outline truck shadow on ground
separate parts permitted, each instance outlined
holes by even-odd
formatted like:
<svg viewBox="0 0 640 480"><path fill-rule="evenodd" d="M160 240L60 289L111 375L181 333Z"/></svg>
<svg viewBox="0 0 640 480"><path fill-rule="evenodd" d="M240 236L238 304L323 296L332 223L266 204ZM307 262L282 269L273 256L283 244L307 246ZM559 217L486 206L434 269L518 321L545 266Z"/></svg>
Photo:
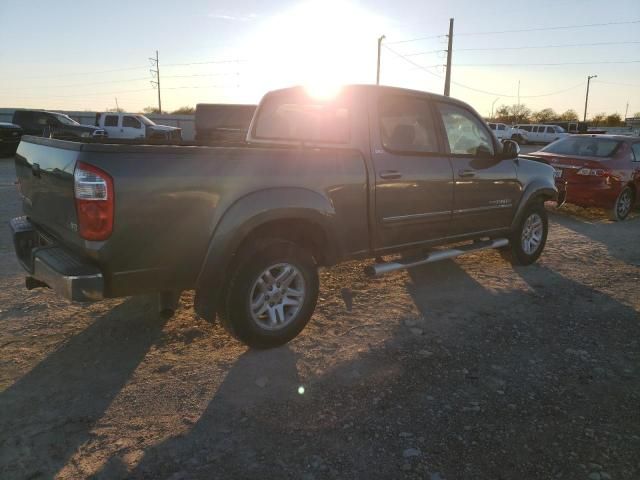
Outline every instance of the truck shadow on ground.
<svg viewBox="0 0 640 480"><path fill-rule="evenodd" d="M117 455L111 458L94 478L277 478L299 478L306 472L316 478L370 478L429 477L429 472L444 471L447 478L539 478L562 474L572 479L584 476L575 462L566 462L570 450L579 458L598 459L604 442L583 437L584 423L596 429L609 425L632 432L640 426L637 420L620 424L620 418L632 418L638 385L624 379L621 373L638 343L620 344L627 338L638 338L637 312L614 299L539 265L515 270L529 288L496 294L469 276L456 262L448 261L411 270L408 290L423 315L424 334L409 333L401 321L383 344L313 380L304 395L298 394L297 358L289 346L265 352L248 351L240 356L192 429L149 448L132 472ZM610 452L609 463L618 466L622 478L634 466L636 453L631 442ZM428 452L428 464L420 455L403 460L402 452L409 447ZM255 379L264 376L272 380L263 390L255 386ZM605 376L593 372L594 367L601 368ZM564 437L561 445L547 446ZM353 375L358 370L367 372L366 376ZM533 428L542 421L546 428Z"/></svg>
<svg viewBox="0 0 640 480"><path fill-rule="evenodd" d="M3 479L22 478L50 478L64 466L76 449L87 441L93 424L100 419L111 402L124 386L151 346L159 338L164 322L158 318L153 302L146 296L126 300L98 319L80 333L74 336L25 375L0 394L0 475ZM137 321L131 321L132 315Z"/></svg>

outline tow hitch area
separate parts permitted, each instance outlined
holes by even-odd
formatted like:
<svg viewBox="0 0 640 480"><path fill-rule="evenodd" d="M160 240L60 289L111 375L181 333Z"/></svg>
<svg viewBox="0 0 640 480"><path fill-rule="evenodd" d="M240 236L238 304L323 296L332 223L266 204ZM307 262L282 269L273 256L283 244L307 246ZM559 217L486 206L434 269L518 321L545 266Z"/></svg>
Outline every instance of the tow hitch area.
<svg viewBox="0 0 640 480"><path fill-rule="evenodd" d="M414 259L409 259L399 262L393 262L377 263L365 268L365 274L370 277L374 277L395 271L405 269L452 258L468 253L474 252L487 249L494 249L504 247L509 244L509 240L504 238L490 240L477 242L452 249L431 252L425 257Z"/></svg>

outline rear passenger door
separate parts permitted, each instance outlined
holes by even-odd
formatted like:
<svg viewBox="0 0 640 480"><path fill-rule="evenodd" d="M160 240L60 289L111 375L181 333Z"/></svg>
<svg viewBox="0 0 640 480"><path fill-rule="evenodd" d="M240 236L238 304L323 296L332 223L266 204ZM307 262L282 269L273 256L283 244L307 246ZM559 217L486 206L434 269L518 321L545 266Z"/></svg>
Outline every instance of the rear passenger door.
<svg viewBox="0 0 640 480"><path fill-rule="evenodd" d="M376 112L370 125L375 181L375 214L377 238L374 246L379 249L389 249L400 246L418 245L427 241L448 236L452 212L453 192L453 174L451 165L438 132L437 121L431 102L426 96L406 93L382 93L373 97L370 112Z"/></svg>
<svg viewBox="0 0 640 480"><path fill-rule="evenodd" d="M109 138L122 138L122 133L119 126L119 120L120 116L112 114L105 114L104 117L103 128L106 132Z"/></svg>
<svg viewBox="0 0 640 480"><path fill-rule="evenodd" d="M472 111L460 105L444 102L438 102L438 109L447 140L454 177L454 196L451 235L462 235L480 232L488 232L509 227L519 198L521 189L516 175L515 160L500 160L496 153L497 144L481 119Z"/></svg>

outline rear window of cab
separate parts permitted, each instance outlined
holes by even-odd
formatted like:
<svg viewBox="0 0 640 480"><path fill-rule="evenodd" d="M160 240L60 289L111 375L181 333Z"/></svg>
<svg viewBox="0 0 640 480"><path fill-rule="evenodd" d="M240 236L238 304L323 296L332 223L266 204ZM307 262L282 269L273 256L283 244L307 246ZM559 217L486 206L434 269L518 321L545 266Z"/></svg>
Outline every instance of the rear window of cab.
<svg viewBox="0 0 640 480"><path fill-rule="evenodd" d="M305 98L296 99L288 95L274 95L262 101L253 134L256 139L290 141L304 141L333 144L347 144L350 140L350 113L347 106L337 101L324 103Z"/></svg>
<svg viewBox="0 0 640 480"><path fill-rule="evenodd" d="M556 141L540 150L545 152L562 155L589 156L605 158L613 156L621 144L618 140L603 138L572 136Z"/></svg>

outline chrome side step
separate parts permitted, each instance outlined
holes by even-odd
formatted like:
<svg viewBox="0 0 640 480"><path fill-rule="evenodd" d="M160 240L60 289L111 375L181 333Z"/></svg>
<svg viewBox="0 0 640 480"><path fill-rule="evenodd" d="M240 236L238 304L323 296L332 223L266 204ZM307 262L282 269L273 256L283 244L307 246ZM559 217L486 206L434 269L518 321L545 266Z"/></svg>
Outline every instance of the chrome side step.
<svg viewBox="0 0 640 480"><path fill-rule="evenodd" d="M415 260L408 260L405 262L388 262L375 264L365 268L365 274L370 277L374 277L395 271L405 269L452 258L468 253L474 252L487 249L494 249L504 247L509 244L509 240L505 238L501 238L487 241L475 242L471 244L452 249L431 252L426 257Z"/></svg>

